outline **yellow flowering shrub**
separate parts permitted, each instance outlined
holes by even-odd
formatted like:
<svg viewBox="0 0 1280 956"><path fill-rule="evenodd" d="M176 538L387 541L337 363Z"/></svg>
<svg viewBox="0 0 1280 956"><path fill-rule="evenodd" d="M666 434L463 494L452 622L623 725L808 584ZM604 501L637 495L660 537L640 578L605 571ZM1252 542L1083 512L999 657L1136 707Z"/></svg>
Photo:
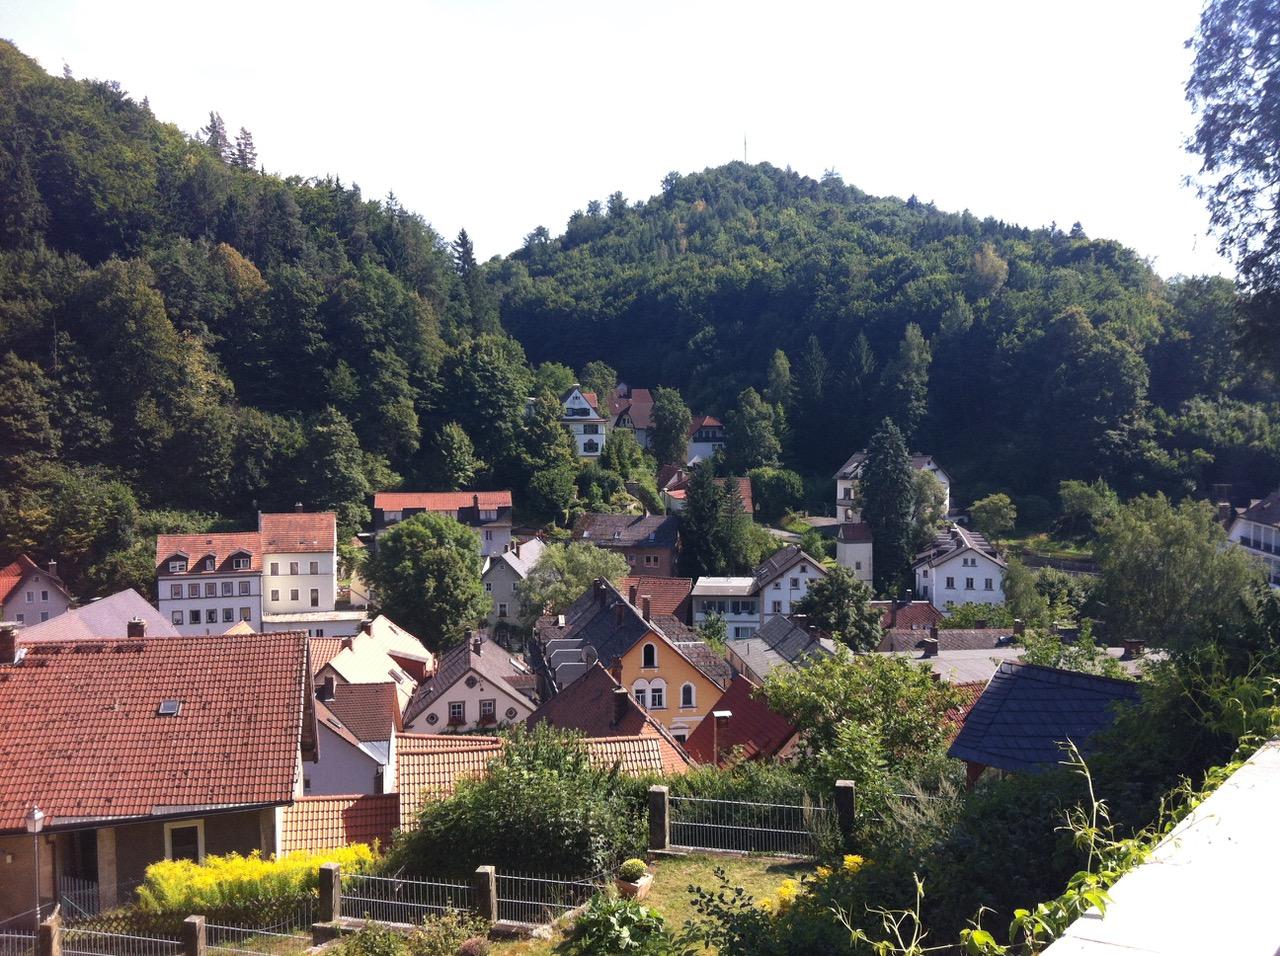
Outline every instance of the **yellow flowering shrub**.
<svg viewBox="0 0 1280 956"><path fill-rule="evenodd" d="M147 866L144 883L137 889L139 909L156 914L186 914L231 909L257 900L290 898L316 892L319 868L323 863L338 863L345 872L360 872L370 867L376 857L368 844L353 844L340 848L316 852L299 851L282 856L265 858L256 850L245 857L239 854L207 855L201 865L189 860L160 861Z"/></svg>

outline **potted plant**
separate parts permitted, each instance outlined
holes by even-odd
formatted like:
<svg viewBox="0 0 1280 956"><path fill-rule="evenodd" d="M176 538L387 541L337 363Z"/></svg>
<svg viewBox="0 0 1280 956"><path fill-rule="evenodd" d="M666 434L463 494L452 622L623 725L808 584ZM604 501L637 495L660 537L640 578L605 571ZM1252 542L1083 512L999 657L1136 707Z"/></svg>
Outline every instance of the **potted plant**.
<svg viewBox="0 0 1280 956"><path fill-rule="evenodd" d="M618 869L615 880L615 885L621 897L638 900L642 900L647 896L653 881L653 874L648 871L645 861L637 858L633 858L625 861Z"/></svg>

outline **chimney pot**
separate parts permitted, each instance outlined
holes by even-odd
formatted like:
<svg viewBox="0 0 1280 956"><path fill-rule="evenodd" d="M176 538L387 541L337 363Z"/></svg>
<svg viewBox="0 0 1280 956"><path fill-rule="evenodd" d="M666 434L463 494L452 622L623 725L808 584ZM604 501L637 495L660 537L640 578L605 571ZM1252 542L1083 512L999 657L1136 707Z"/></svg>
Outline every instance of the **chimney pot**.
<svg viewBox="0 0 1280 956"><path fill-rule="evenodd" d="M47 571L50 576L56 578L57 576L57 563L54 559L47 562Z"/></svg>
<svg viewBox="0 0 1280 956"><path fill-rule="evenodd" d="M989 624L989 619L978 619L975 623L976 629L984 629L988 628Z"/></svg>
<svg viewBox="0 0 1280 956"><path fill-rule="evenodd" d="M939 629L936 622L930 625L929 630L929 638L935 642L937 642L939 635Z"/></svg>
<svg viewBox="0 0 1280 956"><path fill-rule="evenodd" d="M17 628L12 624L0 624L0 664L12 664L16 662L17 648Z"/></svg>
<svg viewBox="0 0 1280 956"><path fill-rule="evenodd" d="M638 585L634 584L630 584L628 590L628 599L630 603L634 605L637 603L638 595Z"/></svg>
<svg viewBox="0 0 1280 956"><path fill-rule="evenodd" d="M295 513L303 513L303 503L299 501L300 502L295 502L294 509Z"/></svg>
<svg viewBox="0 0 1280 956"><path fill-rule="evenodd" d="M331 675L326 675L320 693L320 699L325 701L332 700L335 695L335 678Z"/></svg>
<svg viewBox="0 0 1280 956"><path fill-rule="evenodd" d="M650 622L652 621L651 606L651 595L643 595L641 598L643 615L644 619Z"/></svg>
<svg viewBox="0 0 1280 956"><path fill-rule="evenodd" d="M1020 636L1025 633L1025 622L1021 619L1014 619L1013 626L1013 631L1015 635Z"/></svg>
<svg viewBox="0 0 1280 956"><path fill-rule="evenodd" d="M939 648L939 643L937 637L930 637L922 640L921 645L923 649L922 658L934 658L938 656Z"/></svg>
<svg viewBox="0 0 1280 956"><path fill-rule="evenodd" d="M1122 660L1133 660L1143 656L1145 652L1145 641L1138 639L1124 639Z"/></svg>
<svg viewBox="0 0 1280 956"><path fill-rule="evenodd" d="M482 639L478 634L473 636L470 636L471 648L476 655L482 655Z"/></svg>
<svg viewBox="0 0 1280 956"><path fill-rule="evenodd" d="M479 508L479 499L478 494L473 494L473 507L478 510Z"/></svg>
<svg viewBox="0 0 1280 956"><path fill-rule="evenodd" d="M625 605L620 602L614 607L616 625L620 626L624 620L625 610Z"/></svg>
<svg viewBox="0 0 1280 956"><path fill-rule="evenodd" d="M127 622L127 628L126 633L129 638L142 638L146 636L146 622L140 618L136 616Z"/></svg>
<svg viewBox="0 0 1280 956"><path fill-rule="evenodd" d="M371 634L372 626L373 621L367 618L360 623L360 632L366 634Z"/></svg>
<svg viewBox="0 0 1280 956"><path fill-rule="evenodd" d="M614 688L613 693L614 704L612 725L618 725L626 716L629 709L629 692L625 687L619 686Z"/></svg>

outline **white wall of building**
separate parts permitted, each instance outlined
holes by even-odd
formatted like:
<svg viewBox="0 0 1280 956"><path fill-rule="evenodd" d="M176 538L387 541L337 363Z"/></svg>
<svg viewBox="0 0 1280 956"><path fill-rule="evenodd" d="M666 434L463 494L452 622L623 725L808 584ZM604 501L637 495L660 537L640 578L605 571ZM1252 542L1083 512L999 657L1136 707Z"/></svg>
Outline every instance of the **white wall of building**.
<svg viewBox="0 0 1280 956"><path fill-rule="evenodd" d="M322 722L318 722L320 759L317 763L304 765L304 781L311 785L304 790L307 795L373 794L383 792L385 773L380 776L378 771L382 765L369 754L340 737Z"/></svg>
<svg viewBox="0 0 1280 956"><path fill-rule="evenodd" d="M869 584L872 580L873 575L872 552L872 542L865 542L845 543L837 540L836 549L836 558L839 565L852 571L859 580Z"/></svg>
<svg viewBox="0 0 1280 956"><path fill-rule="evenodd" d="M528 698L495 685L474 670L469 671L427 708L405 726L405 732L432 734L496 729L523 721L532 713L534 706ZM480 724L480 702L485 700L493 700L495 704L496 723ZM462 724L450 724L450 703L462 703L465 719ZM467 687L468 676L476 679L474 687ZM485 652L501 650L494 645ZM508 716L508 710L515 710L515 716Z"/></svg>
<svg viewBox="0 0 1280 956"><path fill-rule="evenodd" d="M986 555L971 550L959 553L933 567L922 565L916 568L916 590L920 597L930 600L937 609L942 610L967 603L988 604L1002 603L1004 599L1003 582L1004 568Z"/></svg>
<svg viewBox="0 0 1280 956"><path fill-rule="evenodd" d="M744 639L754 634L761 625L760 599L755 595L708 595L692 596L693 622L699 624L705 621L712 611L719 614L725 621L728 639Z"/></svg>
<svg viewBox="0 0 1280 956"><path fill-rule="evenodd" d="M262 560L262 578L263 612L268 614L326 610L333 610L337 596L336 553L331 552L282 553L264 554Z"/></svg>
<svg viewBox="0 0 1280 956"><path fill-rule="evenodd" d="M811 582L825 575L820 568L809 562L802 562L792 566L784 573L764 584L758 592L761 600L761 623L778 614L787 615L791 614L795 603L805 596Z"/></svg>
<svg viewBox="0 0 1280 956"><path fill-rule="evenodd" d="M157 607L162 615L171 620L182 636L197 636L221 634L238 621L245 620L258 632L261 628L261 602L259 589L260 581L257 575L213 574L202 574L197 576L177 575L173 577L163 576L159 579ZM211 623L207 617L210 611L214 612L215 620ZM174 597L174 588L180 589L181 597ZM198 612L199 620L192 622L193 612ZM224 593L228 584L233 594ZM192 588L199 593L193 597Z"/></svg>
<svg viewBox="0 0 1280 956"><path fill-rule="evenodd" d="M1260 561L1267 569L1272 588L1280 588L1280 530L1268 525L1237 518L1233 524L1229 533L1229 538L1240 545L1251 555Z"/></svg>

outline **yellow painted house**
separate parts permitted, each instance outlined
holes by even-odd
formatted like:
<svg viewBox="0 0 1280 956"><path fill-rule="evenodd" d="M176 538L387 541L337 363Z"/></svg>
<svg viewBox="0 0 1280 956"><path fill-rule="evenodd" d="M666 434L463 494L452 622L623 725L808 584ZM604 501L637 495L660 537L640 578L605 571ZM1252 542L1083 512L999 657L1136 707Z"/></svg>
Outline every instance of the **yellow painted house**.
<svg viewBox="0 0 1280 956"><path fill-rule="evenodd" d="M728 663L676 617L650 615L650 602L640 586L633 602L608 581L599 580L562 615L542 617L535 631L542 658L543 694L550 696L567 686L597 660L678 740L683 741L711 710L733 675Z"/></svg>

